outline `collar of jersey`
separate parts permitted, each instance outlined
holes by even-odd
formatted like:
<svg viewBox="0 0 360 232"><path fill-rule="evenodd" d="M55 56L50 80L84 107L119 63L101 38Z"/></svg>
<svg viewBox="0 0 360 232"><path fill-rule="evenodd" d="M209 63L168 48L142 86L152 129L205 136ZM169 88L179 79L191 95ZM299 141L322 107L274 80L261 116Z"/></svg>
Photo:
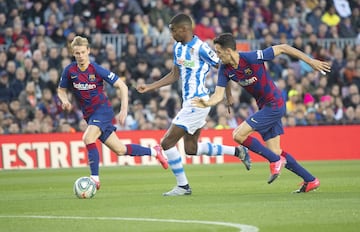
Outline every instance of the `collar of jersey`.
<svg viewBox="0 0 360 232"><path fill-rule="evenodd" d="M198 39L199 38L195 35L194 34L192 40L185 44L184 45L186 46L193 47L193 46L196 42Z"/></svg>

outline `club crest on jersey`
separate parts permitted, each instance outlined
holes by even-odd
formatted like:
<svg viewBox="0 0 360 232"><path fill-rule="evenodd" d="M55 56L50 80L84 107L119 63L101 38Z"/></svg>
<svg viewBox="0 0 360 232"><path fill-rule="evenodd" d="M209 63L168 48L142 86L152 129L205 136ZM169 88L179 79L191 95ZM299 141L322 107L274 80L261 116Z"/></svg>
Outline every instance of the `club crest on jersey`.
<svg viewBox="0 0 360 232"><path fill-rule="evenodd" d="M88 78L90 82L94 82L96 79L95 74L90 74L88 77Z"/></svg>
<svg viewBox="0 0 360 232"><path fill-rule="evenodd" d="M249 76L250 75L254 74L253 73L253 72L250 68L246 68L244 71L244 74Z"/></svg>

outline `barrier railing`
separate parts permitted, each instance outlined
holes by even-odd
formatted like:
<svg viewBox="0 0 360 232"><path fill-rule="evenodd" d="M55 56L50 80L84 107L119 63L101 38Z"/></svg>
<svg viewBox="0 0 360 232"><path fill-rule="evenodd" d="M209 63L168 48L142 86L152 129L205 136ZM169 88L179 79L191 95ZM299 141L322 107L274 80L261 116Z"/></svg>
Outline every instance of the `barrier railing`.
<svg viewBox="0 0 360 232"><path fill-rule="evenodd" d="M120 58L122 50L127 44L127 38L128 34L102 34L104 44L105 43L111 43L115 47L116 53ZM341 38L339 39L318 39L318 44L326 49L330 48L331 44L335 43L338 47L343 48L347 45L355 45L356 41L356 38ZM263 40L259 39L257 40L239 40L236 42L243 44L247 44L250 49L253 50L259 49ZM144 36L138 35L135 36L137 45L140 49L143 46ZM153 45L155 46L159 45L162 41L155 37L152 37ZM287 43L292 44L293 40L289 39ZM308 39L304 39L304 43L307 43ZM274 40L275 43L278 43L278 40Z"/></svg>

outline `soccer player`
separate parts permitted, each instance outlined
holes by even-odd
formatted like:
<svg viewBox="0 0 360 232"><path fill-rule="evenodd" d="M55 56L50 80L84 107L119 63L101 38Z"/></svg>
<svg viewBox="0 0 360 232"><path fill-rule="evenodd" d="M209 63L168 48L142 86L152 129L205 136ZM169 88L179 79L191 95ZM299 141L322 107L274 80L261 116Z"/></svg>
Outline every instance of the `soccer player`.
<svg viewBox="0 0 360 232"><path fill-rule="evenodd" d="M280 144L280 135L284 133L281 118L286 114L286 105L280 90L276 86L271 78L265 68L264 62L268 61L281 54L286 54L302 60L309 64L313 69L322 72L330 72L330 68L329 64L309 57L300 51L286 44L277 45L261 50L246 52L240 52L236 51L236 42L231 33L225 33L218 36L214 41L215 50L221 61L221 63L218 73L218 82L214 93L209 99L200 97L193 100L192 105L199 107L207 107L215 105L223 99L225 88L230 80L235 81L255 98L259 107L259 111L249 117L236 128L233 133L233 137L235 141L267 159L270 163L270 170L271 174L268 183L272 183L280 173L282 166L286 163L285 167L299 176L303 179L302 187L294 192L308 192L317 188L320 186L320 181L298 163L292 155L281 149ZM259 132L267 146L262 145L258 140L249 135L255 131Z"/></svg>
<svg viewBox="0 0 360 232"><path fill-rule="evenodd" d="M117 75L94 62L90 62L89 56L90 52L90 48L88 40L84 37L76 36L71 43L71 48L75 61L68 65L64 70L61 76L58 89L58 95L61 101L63 110L70 111L72 107L67 95L67 90L71 91L77 100L82 110L84 118L88 125L83 135L83 139L87 150L91 174L91 178L95 181L98 189L100 188L99 171L99 152L95 142L98 139L118 155L124 155L137 156L150 155L155 157L160 162L164 169L168 168L167 160L162 155L161 147L157 145L152 148L145 147L134 144L123 144L114 131L117 129L111 124L114 117L114 113L110 103L104 92L104 80L119 90L121 101L121 109L118 118L120 124L124 124L128 111L128 88L122 80Z"/></svg>
<svg viewBox="0 0 360 232"><path fill-rule="evenodd" d="M159 80L147 85L144 84L137 86L137 90L142 93L156 89L166 85L170 85L181 78L182 84L182 108L174 118L170 127L167 131L162 140L161 145L167 158L172 171L176 178L177 184L173 189L162 194L165 196L173 196L190 195L192 191L189 185L183 166L180 153L176 147L177 142L183 137L184 141L185 153L188 155L206 155L211 156L227 154L236 156L242 160L247 170L250 169L251 162L246 148L242 146L236 147L207 143L198 143L198 139L202 128L206 123L206 119L211 107L201 108L191 106L191 100L195 97L209 97L207 88L205 86L205 79L211 67L217 67L219 60L214 51L205 43L193 34L193 22L191 17L185 14L181 13L172 18L169 26L173 37L175 41L173 48L173 66L171 71Z"/></svg>

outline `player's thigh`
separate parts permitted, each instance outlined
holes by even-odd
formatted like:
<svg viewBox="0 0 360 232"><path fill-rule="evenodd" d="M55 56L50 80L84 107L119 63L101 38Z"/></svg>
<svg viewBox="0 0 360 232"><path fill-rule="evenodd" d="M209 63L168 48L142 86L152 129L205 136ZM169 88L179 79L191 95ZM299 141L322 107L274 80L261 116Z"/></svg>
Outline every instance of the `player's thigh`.
<svg viewBox="0 0 360 232"><path fill-rule="evenodd" d="M112 150L115 154L120 155L124 155L126 152L126 147L121 141L118 137L115 132L112 132L109 136L104 142L104 144Z"/></svg>
<svg viewBox="0 0 360 232"><path fill-rule="evenodd" d="M94 125L88 125L88 126L84 133L82 138L85 144L88 144L96 142L96 141L101 134L101 132L100 128Z"/></svg>
<svg viewBox="0 0 360 232"><path fill-rule="evenodd" d="M198 129L194 134L190 134L188 133L184 135L184 143L185 153L189 155L196 155L197 153L198 146L198 142L201 130L202 129Z"/></svg>
<svg viewBox="0 0 360 232"><path fill-rule="evenodd" d="M273 152L278 155L280 155L282 151L280 144L280 135L279 135L277 136L276 136L267 140L268 141L265 141L267 148L268 148Z"/></svg>
<svg viewBox="0 0 360 232"><path fill-rule="evenodd" d="M180 127L175 125L176 124L171 124L170 128L168 129L163 138L161 142L161 145L164 150L170 149L170 148L175 146L178 141L184 136L185 132L185 130L184 129Z"/></svg>
<svg viewBox="0 0 360 232"><path fill-rule="evenodd" d="M253 132L254 132L254 129L245 121L244 121L236 128L235 129L232 134L234 140L241 143L244 142L249 135Z"/></svg>

